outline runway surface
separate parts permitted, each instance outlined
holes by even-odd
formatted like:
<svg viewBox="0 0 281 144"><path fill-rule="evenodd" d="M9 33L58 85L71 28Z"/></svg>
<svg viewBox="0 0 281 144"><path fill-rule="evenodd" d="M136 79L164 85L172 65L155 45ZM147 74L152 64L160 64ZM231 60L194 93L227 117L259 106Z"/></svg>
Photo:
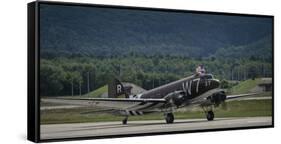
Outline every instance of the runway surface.
<svg viewBox="0 0 281 144"><path fill-rule="evenodd" d="M173 124L166 124L164 120L158 120L136 121L131 121L129 120L127 125L122 125L121 122L107 122L85 123L61 124L57 124L41 125L41 139L47 139L66 138L77 137L96 136L109 135L132 134L142 133L165 132L173 131L192 130L208 129L221 128L245 127L250 126L264 126L272 124L272 117L248 117L246 118L217 118L213 121L208 121L205 119L197 119L175 120Z"/></svg>

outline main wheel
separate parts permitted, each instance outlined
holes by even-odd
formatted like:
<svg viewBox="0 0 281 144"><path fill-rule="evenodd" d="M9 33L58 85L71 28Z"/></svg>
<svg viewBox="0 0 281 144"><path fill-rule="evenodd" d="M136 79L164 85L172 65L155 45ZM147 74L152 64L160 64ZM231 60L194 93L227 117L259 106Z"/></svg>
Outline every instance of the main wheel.
<svg viewBox="0 0 281 144"><path fill-rule="evenodd" d="M123 125L126 125L127 123L128 118L127 117L123 119L122 122Z"/></svg>
<svg viewBox="0 0 281 144"><path fill-rule="evenodd" d="M206 116L208 121L212 121L214 119L214 115L213 111L208 111Z"/></svg>
<svg viewBox="0 0 281 144"><path fill-rule="evenodd" d="M165 115L165 119L167 124L175 122L174 121L174 117L173 113L168 113Z"/></svg>

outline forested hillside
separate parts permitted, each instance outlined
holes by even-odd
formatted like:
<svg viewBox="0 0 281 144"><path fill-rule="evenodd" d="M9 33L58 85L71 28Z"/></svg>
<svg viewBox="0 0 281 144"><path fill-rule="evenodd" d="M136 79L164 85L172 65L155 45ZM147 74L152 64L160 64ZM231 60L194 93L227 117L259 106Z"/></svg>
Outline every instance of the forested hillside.
<svg viewBox="0 0 281 144"><path fill-rule="evenodd" d="M40 13L41 17L41 55L45 58L56 56L80 55L85 56L99 56L106 57L121 55L129 55L132 53L150 55L167 55L191 57L207 57L226 48L232 49L234 47L244 46L267 38L271 36L272 32L272 19L267 17L251 17L231 16L202 14L180 13L173 13L154 11L146 11L118 9L91 8L87 7L51 6L45 5L41 7ZM261 48L268 52L271 48L270 46ZM262 57L264 53L255 53L255 56ZM255 51L256 47L250 47L248 50ZM244 57L254 53L244 53ZM266 42L266 46L271 43L270 39Z"/></svg>
<svg viewBox="0 0 281 144"><path fill-rule="evenodd" d="M204 64L208 72L213 74L218 78L222 80L244 80L256 77L272 77L272 19L268 17L232 16L221 15L180 13L172 13L156 11L150 11L81 7L41 5L40 10L40 91L42 96L82 95L107 84L114 76L124 81L134 83L146 89L150 89L181 78L193 74L195 69L198 64Z"/></svg>

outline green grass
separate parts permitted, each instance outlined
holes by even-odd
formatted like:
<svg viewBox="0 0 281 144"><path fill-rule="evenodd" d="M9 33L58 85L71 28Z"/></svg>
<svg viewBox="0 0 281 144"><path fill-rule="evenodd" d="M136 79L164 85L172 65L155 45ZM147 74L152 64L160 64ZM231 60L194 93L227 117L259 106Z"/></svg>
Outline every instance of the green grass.
<svg viewBox="0 0 281 144"><path fill-rule="evenodd" d="M100 97L103 93L108 92L108 85L105 85L95 90L84 95L84 96L95 97Z"/></svg>
<svg viewBox="0 0 281 144"><path fill-rule="evenodd" d="M91 108L74 108L72 109L67 109L45 110L41 110L41 124L45 124L68 123L72 123L95 122L116 121L120 121L124 118L121 116L117 116L105 113L101 114L102 113L80 114L94 110ZM267 116L272 116L272 105L271 100L249 100L247 101L235 101L229 102L227 106L228 108L225 110L220 107L216 108L214 112L215 112L215 117L244 117ZM175 119L201 118L205 118L205 114L199 108L195 110L189 110L185 111L175 112ZM129 117L129 121L140 120L164 120L163 113L156 113L140 116L133 116Z"/></svg>
<svg viewBox="0 0 281 144"><path fill-rule="evenodd" d="M250 79L239 83L239 84L231 88L231 93L234 94L238 94L245 93L250 92L248 91L255 87L260 83L261 83L262 80L260 78L256 78L255 80Z"/></svg>

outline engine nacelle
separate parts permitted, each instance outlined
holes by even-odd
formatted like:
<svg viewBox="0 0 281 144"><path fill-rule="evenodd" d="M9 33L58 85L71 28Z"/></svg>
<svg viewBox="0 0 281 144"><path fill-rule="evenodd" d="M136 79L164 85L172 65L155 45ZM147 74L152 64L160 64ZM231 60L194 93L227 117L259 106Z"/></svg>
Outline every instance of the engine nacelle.
<svg viewBox="0 0 281 144"><path fill-rule="evenodd" d="M179 106L183 104L185 102L186 98L184 94L184 92L180 91L175 91L175 92L168 94L165 98L166 100L170 102L170 103L174 105Z"/></svg>
<svg viewBox="0 0 281 144"><path fill-rule="evenodd" d="M210 100L210 102L215 104L215 106L217 106L226 100L226 96L225 92L221 91L223 92L216 93L211 96L210 96L206 99Z"/></svg>

